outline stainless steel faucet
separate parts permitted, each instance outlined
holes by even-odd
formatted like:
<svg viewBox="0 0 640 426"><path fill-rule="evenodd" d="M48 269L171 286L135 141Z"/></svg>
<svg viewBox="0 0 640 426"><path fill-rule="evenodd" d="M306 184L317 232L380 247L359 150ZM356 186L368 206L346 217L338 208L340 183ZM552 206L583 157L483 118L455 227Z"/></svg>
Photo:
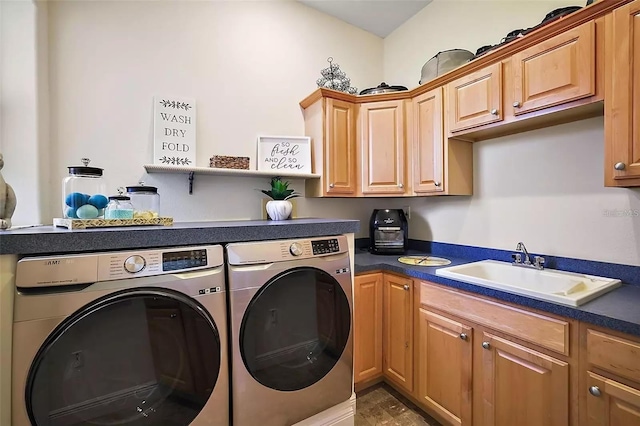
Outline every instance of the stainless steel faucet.
<svg viewBox="0 0 640 426"><path fill-rule="evenodd" d="M518 253L512 254L513 263L512 264L516 266L521 266L532 267L539 270L543 270L545 261L544 257L538 256L534 256L534 263L531 262L529 253L526 248L523 242L518 242L516 249ZM524 261L522 258L522 252L524 255Z"/></svg>

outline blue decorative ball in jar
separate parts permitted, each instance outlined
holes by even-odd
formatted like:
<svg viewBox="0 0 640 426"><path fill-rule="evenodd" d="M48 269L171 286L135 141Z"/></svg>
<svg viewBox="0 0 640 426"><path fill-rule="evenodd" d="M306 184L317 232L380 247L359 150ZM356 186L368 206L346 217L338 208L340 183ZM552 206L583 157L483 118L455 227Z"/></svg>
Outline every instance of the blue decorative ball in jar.
<svg viewBox="0 0 640 426"><path fill-rule="evenodd" d="M104 217L104 210L110 200L104 195L106 192L106 185L103 178L103 169L89 166L90 159L84 158L81 160L84 166L68 166L69 175L63 179L62 186L62 212L64 218L83 219L95 219Z"/></svg>

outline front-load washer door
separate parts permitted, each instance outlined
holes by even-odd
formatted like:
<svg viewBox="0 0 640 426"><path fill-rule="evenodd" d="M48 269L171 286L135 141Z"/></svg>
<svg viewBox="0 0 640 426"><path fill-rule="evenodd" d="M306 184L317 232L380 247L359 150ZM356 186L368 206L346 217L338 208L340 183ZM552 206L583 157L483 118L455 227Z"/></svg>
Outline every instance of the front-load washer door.
<svg viewBox="0 0 640 426"><path fill-rule="evenodd" d="M269 388L281 391L295 391L308 387L321 380L338 362L348 343L351 318L348 298L336 279L322 270L310 267L299 267L284 271L270 279L255 295L247 307L240 328L239 342L241 355L247 370L256 381Z"/></svg>
<svg viewBox="0 0 640 426"><path fill-rule="evenodd" d="M202 409L214 389L220 370L220 338L213 319L198 302L178 292L154 288L136 288L115 293L97 300L76 312L61 323L47 339L36 356L28 374L25 396L28 415L34 426L116 425L137 426L188 426Z"/></svg>

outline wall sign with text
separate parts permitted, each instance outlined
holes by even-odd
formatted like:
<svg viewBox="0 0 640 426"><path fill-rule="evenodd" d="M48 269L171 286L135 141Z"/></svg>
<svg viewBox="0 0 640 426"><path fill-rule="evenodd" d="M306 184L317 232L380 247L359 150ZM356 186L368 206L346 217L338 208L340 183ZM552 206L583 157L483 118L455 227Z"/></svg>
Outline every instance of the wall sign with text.
<svg viewBox="0 0 640 426"><path fill-rule="evenodd" d="M278 136L259 136L257 144L257 170L262 171L266 171L281 172L289 174L295 173L306 174L312 173L311 160L310 137Z"/></svg>
<svg viewBox="0 0 640 426"><path fill-rule="evenodd" d="M195 99L164 96L154 96L154 165L174 165L194 167L196 162L196 108Z"/></svg>

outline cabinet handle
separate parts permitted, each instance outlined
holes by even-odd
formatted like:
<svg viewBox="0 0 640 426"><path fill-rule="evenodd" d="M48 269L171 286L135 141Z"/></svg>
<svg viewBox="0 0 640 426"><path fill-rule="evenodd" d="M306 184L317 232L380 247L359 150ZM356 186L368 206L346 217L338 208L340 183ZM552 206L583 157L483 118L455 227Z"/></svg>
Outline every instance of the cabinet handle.
<svg viewBox="0 0 640 426"><path fill-rule="evenodd" d="M403 188L403 184L401 183L399 183L398 186L399 188Z"/></svg>
<svg viewBox="0 0 640 426"><path fill-rule="evenodd" d="M403 286L403 287L405 291L408 291L410 288L410 286L406 284Z"/></svg>
<svg viewBox="0 0 640 426"><path fill-rule="evenodd" d="M405 342L405 348L409 348L409 343L407 342Z"/></svg>
<svg viewBox="0 0 640 426"><path fill-rule="evenodd" d="M466 341L468 336L466 335L468 334L462 333L459 335L460 339L461 339Z"/></svg>
<svg viewBox="0 0 640 426"><path fill-rule="evenodd" d="M441 182L437 181L434 181L434 185L437 187L440 187L441 186Z"/></svg>
<svg viewBox="0 0 640 426"><path fill-rule="evenodd" d="M493 109L489 112L493 115L498 115L498 111L497 109Z"/></svg>
<svg viewBox="0 0 640 426"><path fill-rule="evenodd" d="M519 108L520 107L520 103L519 101L515 101L513 104L514 109L515 108Z"/></svg>
<svg viewBox="0 0 640 426"><path fill-rule="evenodd" d="M177 314L173 313L171 315L170 313L170 318L172 318L172 319L177 317Z"/></svg>
<svg viewBox="0 0 640 426"><path fill-rule="evenodd" d="M598 386L591 386L589 389L590 394L597 397L601 396L601 392Z"/></svg>
<svg viewBox="0 0 640 426"><path fill-rule="evenodd" d="M330 188L334 188L335 184L334 186L334 183L330 183L329 186Z"/></svg>
<svg viewBox="0 0 640 426"><path fill-rule="evenodd" d="M615 170L620 170L620 171L625 169L626 167L625 163L619 162L615 164L614 167Z"/></svg>
<svg viewBox="0 0 640 426"><path fill-rule="evenodd" d="M490 343L485 341L486 342L482 342L482 347L485 349L489 349L490 347Z"/></svg>

